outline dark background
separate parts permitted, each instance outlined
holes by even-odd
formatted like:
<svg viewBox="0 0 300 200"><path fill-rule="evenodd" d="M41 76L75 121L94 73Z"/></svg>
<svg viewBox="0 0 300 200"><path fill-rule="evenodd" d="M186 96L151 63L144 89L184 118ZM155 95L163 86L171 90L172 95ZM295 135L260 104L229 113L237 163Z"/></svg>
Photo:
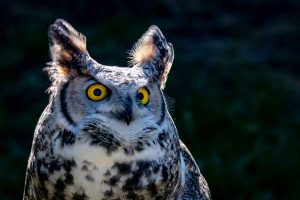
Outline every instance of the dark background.
<svg viewBox="0 0 300 200"><path fill-rule="evenodd" d="M274 0L224 1L220 3L211 0L199 1L194 0L132 1L115 0L106 2L73 0L63 1L52 0L18 1L0 1L1 24L0 37L0 93L1 97L0 112L0 198L4 200L21 199L27 160L29 155L34 129L41 112L48 102L48 97L45 93L49 83L46 73L41 70L49 60L48 50L47 27L57 18L63 18L70 22L75 28L87 36L89 53L102 64L126 66L127 60L127 52L147 28L153 24L158 25L168 40L173 43L175 51L175 60L168 81L166 93L174 103L171 109L181 137L193 154L209 184L213 199L253 199L260 200L283 199L290 200L299 198L300 180L300 62L300 2L291 0L279 1Z"/></svg>

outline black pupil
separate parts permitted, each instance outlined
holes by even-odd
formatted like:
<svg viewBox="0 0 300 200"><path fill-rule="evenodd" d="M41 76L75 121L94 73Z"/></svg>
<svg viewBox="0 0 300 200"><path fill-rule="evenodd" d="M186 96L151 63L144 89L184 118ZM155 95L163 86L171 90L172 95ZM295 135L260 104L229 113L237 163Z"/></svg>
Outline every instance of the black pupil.
<svg viewBox="0 0 300 200"><path fill-rule="evenodd" d="M93 92L95 96L100 96L101 94L101 90L99 89L95 89Z"/></svg>
<svg viewBox="0 0 300 200"><path fill-rule="evenodd" d="M137 96L138 100L142 100L144 97L145 96L141 93L138 93Z"/></svg>

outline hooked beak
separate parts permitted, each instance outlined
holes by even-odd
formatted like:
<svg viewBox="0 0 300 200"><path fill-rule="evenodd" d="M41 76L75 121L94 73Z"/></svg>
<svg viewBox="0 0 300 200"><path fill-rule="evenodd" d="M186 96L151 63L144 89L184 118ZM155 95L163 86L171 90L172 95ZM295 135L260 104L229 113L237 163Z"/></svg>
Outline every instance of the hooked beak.
<svg viewBox="0 0 300 200"><path fill-rule="evenodd" d="M129 126L130 123L132 119L132 99L131 101L130 97L127 97L125 102L123 102L123 105L125 109L120 112L118 118L118 119L123 121Z"/></svg>
<svg viewBox="0 0 300 200"><path fill-rule="evenodd" d="M130 112L125 112L123 117L123 121L129 126L130 123L132 119L132 113Z"/></svg>

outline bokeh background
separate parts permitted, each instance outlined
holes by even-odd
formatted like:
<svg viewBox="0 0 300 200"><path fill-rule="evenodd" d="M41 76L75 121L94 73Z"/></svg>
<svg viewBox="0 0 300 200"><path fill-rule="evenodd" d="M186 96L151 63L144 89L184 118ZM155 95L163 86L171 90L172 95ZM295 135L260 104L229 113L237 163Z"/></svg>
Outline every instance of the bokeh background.
<svg viewBox="0 0 300 200"><path fill-rule="evenodd" d="M181 137L193 154L209 184L214 200L251 199L262 200L281 199L288 200L299 199L300 181L300 41L300 2L289 0L282 1L272 0L250 0L246 1L230 0L219 2L208 0L179 0L125 1L119 0L105 1L88 1L74 0L62 1L26 0L1 0L0 5L1 20L0 43L0 96L0 199L5 200L21 199L23 188L26 164L30 151L34 128L41 113L48 101L48 97L45 91L49 85L47 75L41 70L49 60L47 32L47 27L57 18L63 18L87 36L89 53L97 60L104 64L125 66L127 62L127 52L149 26L155 24L159 26L169 41L173 43L175 51L175 60L168 81L166 91L171 103L170 107Z"/></svg>

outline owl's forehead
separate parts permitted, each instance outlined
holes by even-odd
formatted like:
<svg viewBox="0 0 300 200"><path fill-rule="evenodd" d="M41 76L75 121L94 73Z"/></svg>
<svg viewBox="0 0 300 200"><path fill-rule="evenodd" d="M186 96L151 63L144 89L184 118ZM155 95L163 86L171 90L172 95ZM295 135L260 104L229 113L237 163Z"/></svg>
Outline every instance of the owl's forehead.
<svg viewBox="0 0 300 200"><path fill-rule="evenodd" d="M124 67L110 66L105 66L104 68L100 69L97 70L94 76L98 81L109 84L113 84L115 86L121 87L136 86L140 86L144 85L148 83L148 80L141 69L137 68Z"/></svg>

